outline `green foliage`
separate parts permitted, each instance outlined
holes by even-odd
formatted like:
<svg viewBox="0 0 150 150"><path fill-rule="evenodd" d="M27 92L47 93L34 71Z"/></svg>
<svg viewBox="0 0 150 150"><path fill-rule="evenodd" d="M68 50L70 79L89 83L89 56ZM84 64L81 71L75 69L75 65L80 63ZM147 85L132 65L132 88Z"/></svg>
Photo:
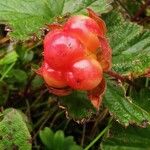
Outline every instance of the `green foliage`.
<svg viewBox="0 0 150 150"><path fill-rule="evenodd" d="M109 82L111 83L108 83L107 89L105 94L104 103L107 108L108 106L109 111L111 112L117 121L118 121L122 124L128 127L129 123L136 123L138 125L144 125L141 123L146 120L148 122L150 122L150 113L145 110L145 109L140 107L133 102L131 98L125 96L125 93L123 87L121 87L113 82Z"/></svg>
<svg viewBox="0 0 150 150"><path fill-rule="evenodd" d="M2 42L2 48L0 52L0 104L2 113L0 113L0 149L13 150L11 149L27 150L31 150L31 136L29 132L28 125L26 118L20 111L13 109L7 109L3 112L3 108L12 107L18 108L28 114L34 126L33 133L34 138L33 145L37 136L40 131L40 137L47 150L81 150L82 148L75 143L72 137L65 137L63 131L58 131L55 133L49 128L45 128L41 132L40 129L47 125L51 126L56 130L61 127L65 132L75 134L84 147L90 139L92 143L100 139L107 131L102 129L106 124L107 116L107 109L115 119L124 126L131 124L137 125L145 128L150 122L150 102L149 100L150 94L149 88L135 89L129 85L125 87L114 82L108 80L108 84L104 98L103 103L107 108L105 111L102 106L97 117L91 118L96 111L87 96L87 92L75 91L70 95L63 97L59 97L59 105L66 110L66 114L72 119L64 119L64 114L60 113L55 101L47 91L46 87L43 86L43 80L38 76L34 74L35 69L40 66L42 55L42 40L36 41L32 40L24 42L23 41L36 34L39 38L47 24L57 21L63 22L67 15L80 14L85 14L87 6L91 8L95 11L103 14L103 18L107 25L108 31L107 33L113 53L112 71L113 70L122 75L134 75L134 77L138 77L144 73L150 66L150 31L143 28L143 27L125 20L117 11L113 11L104 15L103 13L108 12L111 8L110 4L112 0L25 0L0 0L0 23L8 24L13 31L9 33L11 37L18 40L20 42L4 42L9 37L3 37L4 31L0 29L0 45ZM150 141L150 127L143 129L134 126L130 126L125 129L119 125L114 124L107 138L103 142L101 146L103 150L128 150L132 149L137 150L148 150ZM137 1L133 9L132 4L136 1L119 0L128 5L122 6L130 10L128 14L134 15L141 6L142 0ZM92 121L85 123L83 129L79 128L83 125L77 125L73 120L80 122L92 119ZM38 142L33 149L43 148ZM91 139L91 136L91 135L99 138ZM74 124L76 129L72 132L73 126ZM93 131L92 134L87 131ZM127 92L126 87L130 90ZM82 142L78 136L82 138ZM101 133L97 136L95 135Z"/></svg>
<svg viewBox="0 0 150 150"><path fill-rule="evenodd" d="M111 8L110 3L111 5L112 0L75 0L77 1L71 0L65 0L63 11L63 14L68 13L68 12L73 14L74 13L85 13L85 9L88 7L89 7L96 11L97 12L101 13L105 13L109 11Z"/></svg>
<svg viewBox="0 0 150 150"><path fill-rule="evenodd" d="M150 103L150 90L145 88L139 90L135 90L134 87L131 91L131 96L134 103L144 109L149 113L150 113L150 107L149 109Z"/></svg>
<svg viewBox="0 0 150 150"><path fill-rule="evenodd" d="M23 1L17 0L6 0L4 1L0 1L0 21L8 23L12 28L13 32L11 33L12 37L22 40L27 39L29 35L36 33L40 34L40 28L44 27L46 23L47 24L51 23L54 19L56 17L63 14L70 13L76 13L85 9L88 7L99 10L99 12L104 12L106 11L108 7L110 2L105 0L87 0L89 1L81 0L74 1L72 0L61 0L63 1L55 0L35 0L27 0Z"/></svg>
<svg viewBox="0 0 150 150"><path fill-rule="evenodd" d="M27 78L27 73L24 71L20 69L13 69L13 71L11 72L14 77L15 77L17 81L21 83L26 82Z"/></svg>
<svg viewBox="0 0 150 150"><path fill-rule="evenodd" d="M24 119L22 114L21 116L21 113L14 109L6 109L5 111L1 113L0 118L1 122L0 120L0 149L3 150L5 149L10 150L17 148L20 150L30 150L31 148L31 137L25 122L25 117Z"/></svg>
<svg viewBox="0 0 150 150"><path fill-rule="evenodd" d="M0 65L5 65L13 63L17 60L18 56L16 52L14 51L10 51L12 52L7 53L4 57L0 59Z"/></svg>
<svg viewBox="0 0 150 150"><path fill-rule="evenodd" d="M65 96L60 99L61 100L60 102L62 106L65 106L67 111L68 111L68 115L72 118L76 120L80 120L90 118L92 114L96 111L92 104L91 103L87 96L87 93L85 92L78 91L74 91L71 95Z"/></svg>
<svg viewBox="0 0 150 150"><path fill-rule="evenodd" d="M40 132L40 138L43 143L47 149L48 150L82 150L82 148L75 143L72 136L64 137L64 132L60 130L54 133L50 128L45 127L43 131L42 129Z"/></svg>
<svg viewBox="0 0 150 150"><path fill-rule="evenodd" d="M102 150L149 150L150 148L150 127L146 128L141 128L134 126L130 126L127 128L125 128L116 123L116 124L114 123L112 128L110 129L110 133L106 139L102 142L101 147Z"/></svg>
<svg viewBox="0 0 150 150"><path fill-rule="evenodd" d="M111 47L113 51L113 70L114 70L119 73L124 74L133 74L137 76L142 74L146 72L145 71L150 65L150 45L149 41L150 37L150 32L148 31L144 31L142 27L134 23L128 22L123 19L120 14L116 13L117 12L113 12L108 15L105 16L106 23L108 28L108 36L110 40Z"/></svg>

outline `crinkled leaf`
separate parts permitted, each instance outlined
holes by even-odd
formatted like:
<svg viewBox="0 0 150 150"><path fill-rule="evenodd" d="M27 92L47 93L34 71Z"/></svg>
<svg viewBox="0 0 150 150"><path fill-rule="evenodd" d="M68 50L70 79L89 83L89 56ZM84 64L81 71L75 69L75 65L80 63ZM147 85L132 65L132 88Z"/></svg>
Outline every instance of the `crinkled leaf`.
<svg viewBox="0 0 150 150"><path fill-rule="evenodd" d="M65 107L66 107L66 111L67 111L69 116L74 119L77 120L85 119L86 118L90 118L93 112L94 114L95 110L95 109L89 99L87 95L87 92L78 91L74 91L73 93L72 91L72 94L60 98L60 104Z"/></svg>
<svg viewBox="0 0 150 150"><path fill-rule="evenodd" d="M84 10L88 7L89 7L97 12L101 13L105 13L109 11L111 8L110 4L112 3L112 0L75 0L77 1L71 0L66 0L64 4L63 13L64 14L69 12L72 13L81 13L86 11Z"/></svg>
<svg viewBox="0 0 150 150"><path fill-rule="evenodd" d="M21 150L31 150L31 136L30 134L24 118L23 117L17 110L13 109L6 109L2 114L0 120L0 138L1 136L0 144L0 148L1 150L6 149L13 149L17 148Z"/></svg>
<svg viewBox="0 0 150 150"><path fill-rule="evenodd" d="M133 88L130 93L131 93L131 97L132 97L134 103L144 109L149 113L150 113L150 107L149 109L150 103L150 90L148 89L143 89L145 88L138 90L136 90Z"/></svg>
<svg viewBox="0 0 150 150"><path fill-rule="evenodd" d="M135 123L142 126L144 121L150 122L150 113L148 112L144 109L140 107L133 102L131 98L125 96L125 94L123 88L118 85L117 86L114 82L110 82L109 84L108 82L107 89L105 95L104 102L105 106L109 109L110 113L122 124L128 127L129 123Z"/></svg>
<svg viewBox="0 0 150 150"><path fill-rule="evenodd" d="M40 133L40 138L43 143L48 150L82 150L82 148L75 143L72 136L65 137L64 134L64 132L60 130L55 132L55 133L49 128L45 127L47 128L44 128L44 130L41 130Z"/></svg>
<svg viewBox="0 0 150 150"><path fill-rule="evenodd" d="M109 6L110 1L102 0L79 0L75 1L71 0L35 0L22 0L24 1L18 0L3 0L5 1L0 1L0 21L8 23L11 27L13 31L11 34L12 37L23 40L28 38L31 35L35 34L39 35L40 31L40 28L44 27L47 24L51 23L55 17L59 16L66 13L76 13L80 12L84 10L88 7L90 7L95 10L102 13L106 11L110 5Z"/></svg>
<svg viewBox="0 0 150 150"><path fill-rule="evenodd" d="M143 74L148 67L150 67L150 45L149 41L150 37L150 32L148 31L144 31L142 27L134 23L129 22L124 20L121 16L121 15L115 12L113 12L108 15L105 16L105 20L107 25L108 31L108 36L110 40L110 44L113 51L113 70L120 73L125 74L133 74L136 76Z"/></svg>
<svg viewBox="0 0 150 150"><path fill-rule="evenodd" d="M101 147L102 150L149 150L150 148L150 127L146 128L141 128L133 126L129 126L128 128L125 128L120 125L116 124L115 123L111 129L110 128L110 133L108 137L102 142Z"/></svg>

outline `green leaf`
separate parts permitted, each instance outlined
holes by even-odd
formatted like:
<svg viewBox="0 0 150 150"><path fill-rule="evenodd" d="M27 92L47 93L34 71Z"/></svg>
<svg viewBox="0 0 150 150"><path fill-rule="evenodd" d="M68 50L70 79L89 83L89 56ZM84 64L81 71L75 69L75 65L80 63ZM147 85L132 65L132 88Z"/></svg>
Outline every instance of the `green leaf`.
<svg viewBox="0 0 150 150"><path fill-rule="evenodd" d="M11 72L18 82L24 82L25 83L28 77L27 78L27 73L24 71L20 69L13 69L13 71Z"/></svg>
<svg viewBox="0 0 150 150"><path fill-rule="evenodd" d="M148 31L144 31L142 27L134 23L129 22L124 20L121 16L121 15L116 12L112 12L107 15L105 15L105 18L108 29L108 36L110 40L110 44L113 51L113 70L114 70L119 73L124 74L131 74L131 73L137 76L142 74L145 73L145 70L150 67L150 45L149 41L150 37L150 32Z"/></svg>
<svg viewBox="0 0 150 150"><path fill-rule="evenodd" d="M71 0L66 0L64 4L63 13L64 14L69 12L70 13L85 13L85 9L88 7L89 7L99 13L104 13L108 12L111 8L111 5L110 5L112 2L112 0L75 0L77 1Z"/></svg>
<svg viewBox="0 0 150 150"><path fill-rule="evenodd" d="M144 109L143 109L134 103L131 98L127 97L126 97L122 86L121 88L120 86L115 84L114 82L109 82L111 83L108 83L107 89L105 94L104 101L105 106L108 107L109 110L112 115L113 113L113 115L117 121L126 126L128 126L130 122L131 124L135 123L142 126L144 121L150 122L150 114Z"/></svg>
<svg viewBox="0 0 150 150"><path fill-rule="evenodd" d="M25 120L21 114L17 110L13 109L6 109L2 114L2 116L0 116L4 118L0 118L1 122L0 123L0 139L1 137L0 144L0 148L1 150L6 149L10 150L8 149L18 148L20 150L31 150L31 137L25 122Z"/></svg>
<svg viewBox="0 0 150 150"><path fill-rule="evenodd" d="M150 113L150 107L149 109L150 103L150 90L148 89L142 89L138 90L138 91L133 88L131 91L131 96L133 100L134 103L144 109L149 113Z"/></svg>
<svg viewBox="0 0 150 150"><path fill-rule="evenodd" d="M72 136L64 137L64 132L60 130L55 133L53 133L53 131L49 128L45 127L47 128L44 128L44 130L41 130L39 136L40 134L40 138L41 140L48 150L82 150L82 148L75 143Z"/></svg>
<svg viewBox="0 0 150 150"><path fill-rule="evenodd" d="M54 136L54 140L53 143L55 145L55 149L58 150L60 150L64 145L63 146L64 142L64 135L63 131L57 131Z"/></svg>
<svg viewBox="0 0 150 150"><path fill-rule="evenodd" d="M125 128L117 124L114 124L112 128L110 130L110 136L103 141L101 145L101 149L104 150L150 150L150 127L146 128L141 128L133 126L129 126L128 128Z"/></svg>
<svg viewBox="0 0 150 150"><path fill-rule="evenodd" d="M38 75L36 75L34 79L32 81L31 86L33 90L34 88L34 90L42 86L43 84L43 79Z"/></svg>
<svg viewBox="0 0 150 150"><path fill-rule="evenodd" d="M12 52L7 53L4 57L0 59L0 65L5 65L13 63L17 60L18 56L16 52L14 51L10 51Z"/></svg>
<svg viewBox="0 0 150 150"><path fill-rule="evenodd" d="M0 1L0 21L8 23L12 28L13 32L11 34L12 37L22 40L27 39L31 34L36 33L39 35L40 31L40 28L44 27L47 24L51 23L54 19L54 18L58 16L63 15L66 13L76 13L86 9L88 6L101 13L106 12L106 11L110 5L109 6L110 1L102 0L76 0L78 1L70 0L35 0L23 0L25 1L17 0L7 0L3 1Z"/></svg>
<svg viewBox="0 0 150 150"><path fill-rule="evenodd" d="M54 137L54 133L51 131L53 130L51 130L47 127L45 127L43 131L40 131L39 136L40 134L40 138L43 143L48 149L52 149L53 145L53 141L52 143Z"/></svg>
<svg viewBox="0 0 150 150"><path fill-rule="evenodd" d="M4 104L7 100L9 95L9 90L8 86L5 82L1 81L0 82L0 106Z"/></svg>
<svg viewBox="0 0 150 150"><path fill-rule="evenodd" d="M82 120L80 119L90 118L93 113L96 112L95 108L93 106L87 96L87 93L86 92L78 91L74 91L72 94L67 96L61 97L60 102L61 105L65 106L66 110L68 111L68 115L72 118L76 120Z"/></svg>

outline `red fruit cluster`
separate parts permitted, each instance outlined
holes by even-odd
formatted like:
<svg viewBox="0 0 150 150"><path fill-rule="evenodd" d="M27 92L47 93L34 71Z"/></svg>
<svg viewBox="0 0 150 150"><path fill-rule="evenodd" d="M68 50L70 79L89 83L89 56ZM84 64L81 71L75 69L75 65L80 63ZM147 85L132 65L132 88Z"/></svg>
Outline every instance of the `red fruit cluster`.
<svg viewBox="0 0 150 150"><path fill-rule="evenodd" d="M91 90L97 87L101 83L103 76L103 72L107 72L110 67L111 57L111 50L109 46L108 42L105 36L106 31L106 27L104 21L97 16L93 11L89 9L89 16L77 15L70 18L68 20L63 26L59 25L50 25L53 29L47 34L44 40L44 61L42 67L38 70L45 81L49 88L62 89L69 87L72 89L83 90ZM54 92L55 94L60 95L59 92Z"/></svg>

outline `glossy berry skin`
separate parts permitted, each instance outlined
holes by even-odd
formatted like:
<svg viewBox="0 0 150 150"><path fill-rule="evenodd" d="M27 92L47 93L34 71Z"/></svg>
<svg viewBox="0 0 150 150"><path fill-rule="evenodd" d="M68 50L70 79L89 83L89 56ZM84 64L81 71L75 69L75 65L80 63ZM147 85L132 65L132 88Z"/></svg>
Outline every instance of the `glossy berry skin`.
<svg viewBox="0 0 150 150"><path fill-rule="evenodd" d="M64 31L66 31L70 33L70 34L75 36L86 46L88 50L93 51L95 51L100 45L100 43L98 37L99 36L103 35L102 31L100 30L99 26L96 21L95 21L91 18L86 16L80 15L79 15L71 17L65 24L64 27Z"/></svg>
<svg viewBox="0 0 150 150"><path fill-rule="evenodd" d="M94 59L82 59L72 64L72 65L70 69L71 70L66 73L66 77L67 83L71 88L79 90L90 90L94 88L101 82L102 78L102 69L99 63Z"/></svg>
<svg viewBox="0 0 150 150"><path fill-rule="evenodd" d="M72 35L61 30L55 30L53 31L48 33L45 38L44 41L44 58L47 63L54 69L59 70L64 70L68 69L68 65L73 62L81 58L85 55L85 48L81 42L75 37Z"/></svg>
<svg viewBox="0 0 150 150"><path fill-rule="evenodd" d="M68 86L66 84L66 82L64 78L63 73L59 71L57 71L49 67L49 66L45 61L41 68L41 73L42 71L41 75L42 75L44 80L48 86L56 88L60 88Z"/></svg>

